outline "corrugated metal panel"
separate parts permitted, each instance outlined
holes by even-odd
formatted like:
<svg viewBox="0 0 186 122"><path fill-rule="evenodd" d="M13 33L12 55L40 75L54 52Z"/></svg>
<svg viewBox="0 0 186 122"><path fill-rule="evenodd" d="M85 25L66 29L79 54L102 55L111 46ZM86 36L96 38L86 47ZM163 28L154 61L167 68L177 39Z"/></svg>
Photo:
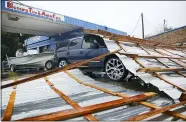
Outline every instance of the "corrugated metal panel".
<svg viewBox="0 0 186 122"><path fill-rule="evenodd" d="M51 89L44 80L43 78L32 81L17 86L17 93L14 107L13 112L12 120L15 120L27 117L31 117L45 114L68 109L72 109L72 107L68 104L53 91ZM51 75L47 77L54 85L58 89L64 93L74 101L78 103L80 106L84 106L91 105L98 103L102 103L108 101L119 99L121 97L114 96L78 83L71 78L66 74L62 72ZM92 114L99 120L125 120L130 117L134 116L141 113L145 111L149 111L151 109L141 105L133 106L126 105L119 107L100 112ZM145 92L140 91L136 91L125 88L121 86L106 83L97 81L85 75L78 69L74 69L69 71L69 72L82 81L100 87L113 91L126 94L132 96L140 94ZM158 106L168 105L172 104L171 100L158 96L148 100L148 102L155 104ZM6 106L8 102L10 92L12 91L12 88L2 89L2 113L4 113ZM71 120L85 120L82 116L77 118L69 119ZM12 81L7 81L10 82Z"/></svg>
<svg viewBox="0 0 186 122"><path fill-rule="evenodd" d="M107 31L113 33L121 35L127 35L127 33L125 32L114 29L104 26L96 24L89 22L74 18L66 16L65 17L65 21L66 23L82 27L86 29L90 29L95 30L99 29Z"/></svg>
<svg viewBox="0 0 186 122"><path fill-rule="evenodd" d="M22 84L18 85L17 89L17 93L14 107L13 112L12 120L15 120L23 118L36 116L43 115L47 113L52 113L61 110L72 109L72 107L68 104L53 91L51 89L47 84L43 78L41 78L36 80ZM60 72L52 75L49 75L48 78L54 85L58 89L63 92L74 101L78 103L81 106L93 105L94 104L119 99L117 96L113 96L109 94L87 86L78 83L64 72ZM147 100L147 101L156 105L160 107L166 106L176 102L182 92L176 88L160 79L154 76L150 73L136 72L137 69L141 67L132 59L123 55L117 54L128 70L132 72L136 75L140 77L146 84L151 84L171 97L173 99L170 99L158 96ZM128 105L123 106L119 107L100 112L94 113L93 114L97 119L102 120L126 120L129 118L151 110L150 108L145 107L141 105L132 106ZM83 74L79 69L74 69L69 71L72 74L77 78L84 82L113 91L126 94L126 95L131 96L137 95L145 92L143 91L136 91L129 89L125 88L121 86L110 84L104 82L100 82L88 76ZM158 73L171 82L178 85L182 87L186 87L185 78L179 76L168 72L164 73ZM138 54L149 55L134 44L130 43L121 43L121 46L127 50L127 52ZM2 113L4 113L6 107L8 102L9 96L13 88L7 88L2 90ZM150 67L165 67L160 63L153 59L149 59L137 58L144 65ZM164 114L162 115L157 115L144 120L170 120L173 118ZM107 42L105 38L105 42L109 50L112 51L116 50L120 48L115 42L110 40ZM177 67L177 64L169 60L160 58L161 61L167 64L171 67ZM185 107L175 109L182 112L179 113L185 113ZM82 117L78 117L69 120L86 120ZM154 55L160 54L156 52L151 49L147 49L154 53ZM186 54L179 52L184 56ZM8 83L13 81L5 81ZM124 50L121 51L124 52ZM174 101L171 100L174 99Z"/></svg>

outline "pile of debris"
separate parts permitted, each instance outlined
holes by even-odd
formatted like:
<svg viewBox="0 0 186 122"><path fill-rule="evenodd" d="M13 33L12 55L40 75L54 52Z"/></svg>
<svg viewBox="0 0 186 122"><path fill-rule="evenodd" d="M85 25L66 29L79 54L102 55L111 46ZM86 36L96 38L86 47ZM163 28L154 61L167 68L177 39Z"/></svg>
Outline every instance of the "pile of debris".
<svg viewBox="0 0 186 122"><path fill-rule="evenodd" d="M39 120L37 121L46 120L68 120L74 118L77 120L81 120L84 118L89 121L108 120L139 120L157 120L157 115L162 114L162 113L178 119L186 120L185 112L186 112L185 106L186 102L186 79L186 55L182 50L186 48L186 47L173 44L168 45L154 41L150 41L124 36L117 35L107 32L99 30L84 30L84 32L99 35L103 37L107 46L110 51L111 52L88 60L67 65L63 68L56 69L23 79L16 80L15 82L10 81L10 83L4 84L0 87L2 88L4 115L2 120L22 120L27 121ZM117 86L110 85L103 83L97 82L93 79L85 75L79 70L73 68L84 65L93 60L100 59L111 54L116 54L120 59L128 70L136 76L143 80L150 87L151 85L155 86L170 96L175 101L172 103L164 99L158 104L154 104L158 97L153 97L157 94L153 92L146 93L142 92L133 91ZM17 99L16 96L16 92L18 92ZM9 87L13 86L13 90L14 91ZM130 106L132 102L134 106ZM41 105L41 109L37 107ZM10 94L10 99L7 98ZM172 109L175 111L168 111ZM13 105L15 100L15 106ZM166 102L166 104L162 103Z"/></svg>

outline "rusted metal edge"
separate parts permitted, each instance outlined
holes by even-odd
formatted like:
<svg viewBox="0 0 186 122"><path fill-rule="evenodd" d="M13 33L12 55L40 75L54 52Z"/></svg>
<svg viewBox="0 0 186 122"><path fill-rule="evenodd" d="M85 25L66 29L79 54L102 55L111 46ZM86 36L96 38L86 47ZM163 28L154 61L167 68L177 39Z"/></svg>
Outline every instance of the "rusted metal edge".
<svg viewBox="0 0 186 122"><path fill-rule="evenodd" d="M151 93L147 93L134 96L126 98L124 98L107 102L102 103L88 106L82 108L78 110L73 109L60 111L48 114L42 115L39 116L26 118L17 121L48 121L63 120L70 119L76 117L77 117L88 114L102 111L114 108L127 104L134 102L141 101L149 98L155 95L155 93L149 92Z"/></svg>
<svg viewBox="0 0 186 122"><path fill-rule="evenodd" d="M47 83L51 88L54 92L55 92L68 103L75 109L77 110L81 109L81 105L80 107L76 102L72 100L62 92L56 88L55 89L53 82L52 84L46 76L45 78L44 78ZM93 115L89 114L86 114L88 115L84 115L84 118L90 121L98 121L97 118L96 119Z"/></svg>
<svg viewBox="0 0 186 122"><path fill-rule="evenodd" d="M186 101L181 101L183 102L178 103L168 106L156 109L145 113L134 117L127 119L130 121L139 121L150 117L164 112L172 109L180 106L186 104Z"/></svg>
<svg viewBox="0 0 186 122"><path fill-rule="evenodd" d="M16 80L18 81L14 83L14 82L6 84L1 86L1 90L2 89L13 86L14 85L16 85L27 82L41 78L42 78L49 75L59 72L66 70L68 70L74 68L75 68L81 65L86 64L91 61L93 60L97 60L109 55L112 54L116 53L122 49L118 49L118 50L105 54L99 56L85 61L81 61L77 63L71 64L68 65L63 68L59 68L44 72L45 73L41 73L27 78L19 80Z"/></svg>
<svg viewBox="0 0 186 122"><path fill-rule="evenodd" d="M96 88L96 89L110 94L113 95L125 98L126 97L128 97L126 94L114 92L109 90L106 90L102 88L100 88L96 86L94 87L94 85L91 85L86 83L86 86L90 86L91 88ZM166 114L177 117L181 119L185 119L186 117L183 115L179 113L173 111L169 111L164 113ZM143 102L139 102L140 104L146 106L147 107L151 107L149 108L155 109L159 108L159 107L153 104L147 102L141 101ZM73 75L66 71L63 71L66 73L72 78L76 81L81 84L84 84L84 82L83 82L77 78Z"/></svg>

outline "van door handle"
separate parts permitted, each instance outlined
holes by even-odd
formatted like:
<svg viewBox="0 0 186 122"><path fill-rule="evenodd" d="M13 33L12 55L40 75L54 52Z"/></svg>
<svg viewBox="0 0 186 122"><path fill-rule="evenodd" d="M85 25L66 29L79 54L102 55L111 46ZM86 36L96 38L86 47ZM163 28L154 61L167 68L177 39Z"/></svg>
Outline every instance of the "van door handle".
<svg viewBox="0 0 186 122"><path fill-rule="evenodd" d="M67 55L69 55L69 52L67 52Z"/></svg>
<svg viewBox="0 0 186 122"><path fill-rule="evenodd" d="M83 51L80 51L80 54L83 54Z"/></svg>

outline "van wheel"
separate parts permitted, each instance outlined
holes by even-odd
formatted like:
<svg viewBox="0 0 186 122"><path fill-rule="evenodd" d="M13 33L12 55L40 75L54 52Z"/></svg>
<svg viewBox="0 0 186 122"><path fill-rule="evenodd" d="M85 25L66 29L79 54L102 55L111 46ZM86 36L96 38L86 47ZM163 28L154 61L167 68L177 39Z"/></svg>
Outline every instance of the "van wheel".
<svg viewBox="0 0 186 122"><path fill-rule="evenodd" d="M67 61L68 60L62 59L59 61L58 67L60 68L66 66L68 64Z"/></svg>
<svg viewBox="0 0 186 122"><path fill-rule="evenodd" d="M127 77L128 73L128 72L120 59L118 58L113 57L113 58L108 59L105 65L105 70L106 74L109 78L110 79L115 81L119 81Z"/></svg>
<svg viewBox="0 0 186 122"><path fill-rule="evenodd" d="M48 70L50 70L54 68L54 62L50 60L45 63L45 68Z"/></svg>

